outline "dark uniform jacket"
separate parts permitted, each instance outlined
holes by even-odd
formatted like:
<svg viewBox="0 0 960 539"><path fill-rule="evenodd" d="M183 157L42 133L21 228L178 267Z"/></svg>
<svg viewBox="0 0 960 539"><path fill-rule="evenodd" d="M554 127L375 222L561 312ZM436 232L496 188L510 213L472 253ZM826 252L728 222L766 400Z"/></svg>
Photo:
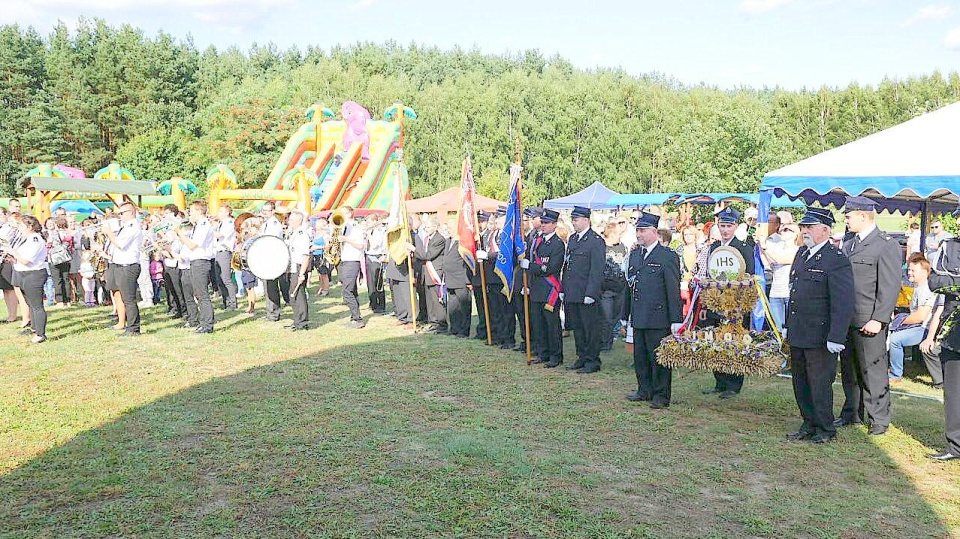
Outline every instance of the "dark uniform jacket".
<svg viewBox="0 0 960 539"><path fill-rule="evenodd" d="M442 265L444 282L449 289L455 289L466 288L468 284L471 284L472 273L460 254L458 249L459 245L459 241L455 239L451 238L447 243L446 251L444 252Z"/></svg>
<svg viewBox="0 0 960 539"><path fill-rule="evenodd" d="M853 275L850 262L840 250L828 242L807 261L809 249L805 246L799 250L791 266L790 279L790 300L786 317L787 341L790 346L801 348L825 348L827 342L844 343L847 338L847 333L854 309L854 294Z"/></svg>
<svg viewBox="0 0 960 539"><path fill-rule="evenodd" d="M745 273L749 276L754 274L755 270L755 256L754 249L739 239L734 237L731 241L728 246L735 249L741 253L745 261ZM715 240L710 246L710 253L712 254L714 250L721 246L720 240Z"/></svg>
<svg viewBox="0 0 960 539"><path fill-rule="evenodd" d="M563 273L563 282L564 302L569 303L583 303L584 297L591 297L596 301L600 301L603 268L605 264L606 245L603 239L590 228L583 234L582 239L578 239L578 234L574 233L569 236L567 246L566 262Z"/></svg>
<svg viewBox="0 0 960 539"><path fill-rule="evenodd" d="M941 244L942 254L929 278L928 285L933 292L944 295L944 308L939 328L944 328L947 320L960 306L960 239L945 239ZM960 322L955 321L950 328L941 331L939 335L943 347L956 352L960 352Z"/></svg>
<svg viewBox="0 0 960 539"><path fill-rule="evenodd" d="M551 286L545 279L550 276L560 278L560 272L564 262L565 248L563 241L555 233L547 239L545 235L535 250L531 246L530 257L530 302L546 303L552 290ZM539 258L540 264L535 263Z"/></svg>
<svg viewBox="0 0 960 539"><path fill-rule="evenodd" d="M672 324L682 322L682 310L680 294L680 274L677 253L656 243L649 255L644 260L642 248L636 248L630 253L627 273L629 285L623 318L631 317L633 327L640 329L669 329Z"/></svg>
<svg viewBox="0 0 960 539"><path fill-rule="evenodd" d="M498 247L501 231L495 230L491 232L488 231L484 239L482 250L485 250L488 254L488 258L484 263L484 273L487 286L494 286L499 291L502 287L502 282L495 272L497 259L494 252L498 252Z"/></svg>
<svg viewBox="0 0 960 539"><path fill-rule="evenodd" d="M488 238L489 233L485 230L481 231L477 245L478 250L487 250ZM472 284L478 287L482 285L480 271L476 271L472 276ZM487 266L492 266L495 261L490 259L488 254L488 260L483 261L484 271L485 275L489 276L488 271L492 271ZM481 262L478 258L477 263L477 269L479 270Z"/></svg>
<svg viewBox="0 0 960 539"><path fill-rule="evenodd" d="M855 290L855 308L851 326L861 327L870 320L876 320L884 324L888 323L895 308L901 285L902 256L898 242L880 229L874 229L857 246L855 236L851 235L849 241L844 242L843 251L852 265Z"/></svg>
<svg viewBox="0 0 960 539"><path fill-rule="evenodd" d="M404 282L409 281L409 267L406 259L402 260L399 264L394 263L392 257L388 256L388 260L384 272L384 278ZM410 232L412 239L416 238L415 231ZM420 261L412 260L410 261L415 264ZM408 256L414 256L410 252Z"/></svg>
<svg viewBox="0 0 960 539"><path fill-rule="evenodd" d="M446 239L438 232L434 232L432 236L422 239L416 236L416 250L413 255L424 264L431 262L438 275L442 275L444 250L446 245ZM424 267L423 272L424 283L428 286L434 286L434 283L427 274Z"/></svg>

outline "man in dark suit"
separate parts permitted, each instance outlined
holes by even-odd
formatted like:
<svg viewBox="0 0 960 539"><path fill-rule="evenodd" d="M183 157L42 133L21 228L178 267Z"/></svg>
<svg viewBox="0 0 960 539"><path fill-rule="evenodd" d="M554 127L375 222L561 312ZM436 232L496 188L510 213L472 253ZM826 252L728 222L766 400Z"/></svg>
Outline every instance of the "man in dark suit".
<svg viewBox="0 0 960 539"><path fill-rule="evenodd" d="M941 352L940 357L943 380L946 447L943 452L928 455L929 458L939 461L947 461L960 459L960 325L952 323L946 331L940 335ZM933 272L930 276L928 284L933 291L944 295L945 302L940 327L945 326L948 319L960 309L960 239L946 239L941 242L938 252L931 257Z"/></svg>
<svg viewBox="0 0 960 539"><path fill-rule="evenodd" d="M721 239L713 242L710 247L710 253L722 246L728 246L737 250L744 259L746 275L753 276L755 268L755 261L753 249L734 236L740 217L739 212L731 207L727 207L716 213L717 225ZM714 371L715 387L704 390L702 394L718 394L721 399L730 398L737 395L741 391L744 379L743 375L736 375ZM716 325L720 321L716 313L706 312L706 325ZM748 313L744 318L744 327L750 327L750 317Z"/></svg>
<svg viewBox="0 0 960 539"><path fill-rule="evenodd" d="M472 302L470 291L472 273L459 252L459 241L456 235L457 217L453 216L448 222L449 229L455 234L448 240L443 259L443 274L444 282L447 288L447 313L449 321L449 335L464 338L469 337L472 312Z"/></svg>
<svg viewBox="0 0 960 539"><path fill-rule="evenodd" d="M393 305L398 321L398 325L409 326L413 323L416 312L412 307L409 267L406 258L398 264L389 255L384 273L390 287ZM411 230L411 238L416 234Z"/></svg>
<svg viewBox="0 0 960 539"><path fill-rule="evenodd" d="M790 440L810 440L813 444L831 441L837 433L834 423L832 385L836 377L837 354L843 350L847 332L853 313L854 294L853 275L850 262L830 241L834 218L831 210L810 207L799 223L805 246L800 248L792 264L790 276L790 302L786 317L787 341L790 346L793 389L803 422L798 431L787 435Z"/></svg>
<svg viewBox="0 0 960 539"><path fill-rule="evenodd" d="M847 197L844 208L847 227L852 236L842 245L842 250L851 262L854 279L854 315L851 321L845 344L850 352L841 356L841 377L846 399L840 417L835 422L837 426L861 423L865 411L871 422L869 434L878 436L885 434L891 421L889 380L888 375L889 361L886 347L887 327L895 308L901 281L902 256L898 242L875 225L876 202L864 197Z"/></svg>
<svg viewBox="0 0 960 539"><path fill-rule="evenodd" d="M512 349L515 345L515 320L512 306L503 293L503 283L500 278L495 272L500 240L506 213L506 206L499 206L491 220L492 226L488 230L488 234L484 248L484 255L487 259L484 264L484 268L487 290L487 298L492 338L492 345L504 349Z"/></svg>
<svg viewBox="0 0 960 539"><path fill-rule="evenodd" d="M413 255L423 264L422 275L425 288L424 299L426 303L427 317L427 324L420 330L424 332L443 332L447 330L445 310L440 300L441 283L443 267L443 257L446 245L446 240L437 230L437 224L434 217L429 217L424 220L424 235L416 237L416 249Z"/></svg>
<svg viewBox="0 0 960 539"><path fill-rule="evenodd" d="M571 319L570 326L573 331L578 358L575 363L567 368L584 374L598 372L601 366L600 353L604 324L599 302L606 248L604 240L591 229L591 210L585 207L575 206L571 214L574 233L569 236L562 281L563 299Z"/></svg>
<svg viewBox="0 0 960 539"><path fill-rule="evenodd" d="M636 223L638 246L630 254L627 271L629 287L623 318L630 318L633 328L634 364L638 385L637 391L626 396L629 401L650 401L650 408L661 409L669 407L671 397L672 369L657 363L657 350L663 338L680 330L682 318L682 310L680 294L680 267L677 253L659 244L658 224L660 216L643 212Z"/></svg>
<svg viewBox="0 0 960 539"><path fill-rule="evenodd" d="M513 292L512 304L520 334L522 340L512 350L526 353L526 330L525 305L523 291L523 274L527 274L529 280L529 271L521 267L516 270ZM533 241L539 234L541 223L540 216L544 209L536 207L528 207L523 210L523 224L524 230L523 237L525 248L525 258L530 258ZM531 354L536 355L535 341L531 338ZM534 331L531 324L531 333Z"/></svg>
<svg viewBox="0 0 960 539"><path fill-rule="evenodd" d="M561 324L559 315L561 286L560 272L564 262L565 248L563 242L556 236L555 231L559 214L556 210L543 210L540 217L542 234L536 236L531 245L530 256L521 263L530 273L530 308L532 348L536 356L532 363L543 364L547 368L554 368L562 364L562 343Z"/></svg>
<svg viewBox="0 0 960 539"><path fill-rule="evenodd" d="M483 296L483 281L481 275L481 271L486 276L487 266L493 262L485 260L487 247L490 233L488 229L490 214L481 210L477 215L478 225L481 231L479 235L477 258L477 270L472 276L472 284L474 300L477 307L478 319L475 335L476 340L487 340L487 327L485 310Z"/></svg>

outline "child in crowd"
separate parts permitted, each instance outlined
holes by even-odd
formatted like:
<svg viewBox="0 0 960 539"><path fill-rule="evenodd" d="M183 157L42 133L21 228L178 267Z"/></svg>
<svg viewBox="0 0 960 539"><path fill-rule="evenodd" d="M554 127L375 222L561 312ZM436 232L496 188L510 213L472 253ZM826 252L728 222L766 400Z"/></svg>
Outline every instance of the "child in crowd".
<svg viewBox="0 0 960 539"><path fill-rule="evenodd" d="M152 254L149 270L153 288L153 304L158 305L160 304L163 281L164 268L161 255L158 251Z"/></svg>

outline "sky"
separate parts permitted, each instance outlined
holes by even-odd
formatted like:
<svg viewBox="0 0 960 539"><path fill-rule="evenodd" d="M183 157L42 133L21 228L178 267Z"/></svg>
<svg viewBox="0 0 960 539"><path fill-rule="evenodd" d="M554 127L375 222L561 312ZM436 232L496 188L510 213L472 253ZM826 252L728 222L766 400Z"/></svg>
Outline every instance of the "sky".
<svg viewBox="0 0 960 539"><path fill-rule="evenodd" d="M580 68L621 68L634 76L657 72L687 84L706 83L724 88L777 86L788 89L844 87L852 83L876 85L886 77L895 78L960 70L960 1L864 0L672 0L652 1L490 0L472 1L408 0L311 0L3 0L0 23L32 26L45 36L60 20L72 28L80 17L102 18L112 25L127 23L142 28L149 37L161 30L181 39L191 36L198 48L236 46L246 51L251 44L272 42L280 48L315 46L325 48L362 42L416 43L450 49L456 46L496 54L538 49L546 58L558 53Z"/></svg>

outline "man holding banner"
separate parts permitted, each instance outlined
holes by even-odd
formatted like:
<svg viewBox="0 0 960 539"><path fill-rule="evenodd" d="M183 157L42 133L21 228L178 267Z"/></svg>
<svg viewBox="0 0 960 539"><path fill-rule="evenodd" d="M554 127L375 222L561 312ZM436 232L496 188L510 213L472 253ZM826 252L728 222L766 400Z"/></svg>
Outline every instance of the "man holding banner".
<svg viewBox="0 0 960 539"><path fill-rule="evenodd" d="M532 362L548 368L554 368L563 363L561 325L559 313L562 289L560 277L560 271L564 261L565 248L563 242L556 236L555 231L559 215L557 211L546 209L540 216L541 234L535 237L530 252L530 257L521 261L521 266L530 272L530 300L532 304L530 313L532 345L538 356Z"/></svg>
<svg viewBox="0 0 960 539"><path fill-rule="evenodd" d="M502 343L501 348L512 349L515 344L515 319L514 310L510 303L513 297L516 277L520 259L525 256L526 249L523 238L522 223L520 174L523 168L518 164L511 164L511 186L504 217L499 243L499 250L496 261L495 272L503 284L501 292L505 301L500 305L505 308L501 318L500 334Z"/></svg>

